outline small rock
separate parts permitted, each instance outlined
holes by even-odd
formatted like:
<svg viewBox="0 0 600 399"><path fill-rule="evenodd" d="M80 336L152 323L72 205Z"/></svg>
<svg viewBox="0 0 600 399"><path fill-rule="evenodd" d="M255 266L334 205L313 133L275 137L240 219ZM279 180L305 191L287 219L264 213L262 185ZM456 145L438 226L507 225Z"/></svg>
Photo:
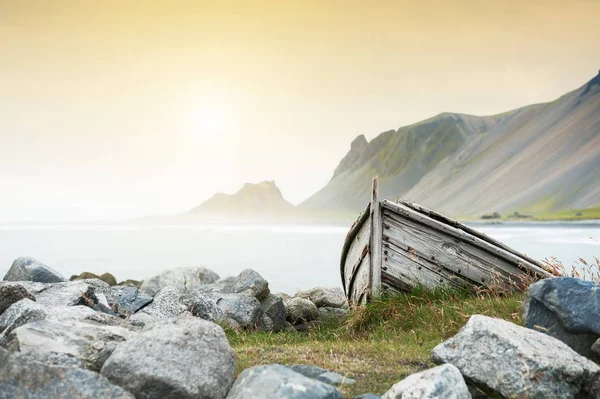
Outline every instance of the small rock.
<svg viewBox="0 0 600 399"><path fill-rule="evenodd" d="M591 346L591 350L594 355L596 358L600 358L600 339L599 339L594 342L595 343Z"/></svg>
<svg viewBox="0 0 600 399"><path fill-rule="evenodd" d="M31 300L35 301L35 297L26 290L23 286L16 284L9 284L0 284L0 315L14 303L15 303L22 299L27 298Z"/></svg>
<svg viewBox="0 0 600 399"><path fill-rule="evenodd" d="M344 317L348 314L348 310L343 308L321 307L317 309L317 320L324 320L339 319Z"/></svg>
<svg viewBox="0 0 600 399"><path fill-rule="evenodd" d="M149 398L225 398L232 383L235 369L234 354L221 327L213 323L195 317L184 317L173 323L165 323L143 332L119 345L104 364L100 373L114 383L124 388L138 397Z"/></svg>
<svg viewBox="0 0 600 399"><path fill-rule="evenodd" d="M256 328L263 314L260 303L256 298L242 294L233 294L211 293L210 297L214 299L216 303L225 313L227 317L232 319L238 323L241 328Z"/></svg>
<svg viewBox="0 0 600 399"><path fill-rule="evenodd" d="M323 374L328 372L328 370L322 368L317 366L305 364L293 364L295 365L286 366L292 370L309 378L313 378L314 379Z"/></svg>
<svg viewBox="0 0 600 399"><path fill-rule="evenodd" d="M139 289L141 286L143 282L141 281L129 279L123 281L118 283L118 286L129 286L134 287Z"/></svg>
<svg viewBox="0 0 600 399"><path fill-rule="evenodd" d="M60 273L48 266L30 257L21 257L14 260L13 264L4 277L4 281L28 281L44 283L54 283L67 281Z"/></svg>
<svg viewBox="0 0 600 399"><path fill-rule="evenodd" d="M287 315L286 319L294 325L303 323L309 321L314 320L317 316L317 308L314 303L307 299L301 298L291 298L286 304L286 309Z"/></svg>
<svg viewBox="0 0 600 399"><path fill-rule="evenodd" d="M284 328L284 324L286 320L286 308L282 298L271 294L262 299L260 305L265 315L267 315L272 321L273 326L272 329L273 332L278 332Z"/></svg>
<svg viewBox="0 0 600 399"><path fill-rule="evenodd" d="M193 316L206 320L214 322L218 322L222 320L226 317L225 311L222 310L212 298L207 295L198 293L187 294L182 297L182 302Z"/></svg>
<svg viewBox="0 0 600 399"><path fill-rule="evenodd" d="M16 353L12 353L0 348L0 397L5 398L86 398L122 398L134 399L133 395L119 387L112 384L105 378L93 372L70 367L52 366L45 365L35 361L30 361L27 357Z"/></svg>
<svg viewBox="0 0 600 399"><path fill-rule="evenodd" d="M299 292L294 296L301 298L307 299L314 303L318 307L342 308L347 306L347 300L341 288L321 287L316 287L306 291Z"/></svg>
<svg viewBox="0 0 600 399"><path fill-rule="evenodd" d="M542 333L501 320L479 315L473 315L457 335L434 348L432 358L437 363L450 363L457 367L466 380L487 392L492 391L504 397L548 398L552 397L563 398L591 397L599 393L593 385L600 375L600 369L598 365L578 354L562 342Z"/></svg>
<svg viewBox="0 0 600 399"><path fill-rule="evenodd" d="M139 290L153 296L164 287L169 286L179 289L183 293L203 288L206 284L210 284L219 280L219 276L212 270L202 267L195 268L179 268L168 270L156 276L144 280Z"/></svg>
<svg viewBox="0 0 600 399"><path fill-rule="evenodd" d="M445 364L409 376L392 386L392 388L381 397L385 399L471 399L471 396L464 380L459 370L454 366L450 364Z"/></svg>
<svg viewBox="0 0 600 399"><path fill-rule="evenodd" d="M357 396L356 396L352 399L381 399L381 397L372 393L367 393Z"/></svg>
<svg viewBox="0 0 600 399"><path fill-rule="evenodd" d="M568 277L545 279L530 285L526 298L523 303L523 316L525 326L547 334L564 342L581 355L591 358L599 359L591 349L591 345L600 337L600 320L597 316L597 311L600 307L600 286L590 282Z"/></svg>
<svg viewBox="0 0 600 399"><path fill-rule="evenodd" d="M281 330L279 331L288 332L295 332L297 331L293 325L290 322L286 321L285 321Z"/></svg>
<svg viewBox="0 0 600 399"><path fill-rule="evenodd" d="M157 319L167 320L176 318L182 316L187 311L187 307L182 303L180 302L181 292L174 287L166 286L161 289L154 297L153 302L143 308L140 312L148 314L154 318Z"/></svg>
<svg viewBox="0 0 600 399"><path fill-rule="evenodd" d="M108 303L111 309L121 316L124 317L129 314L133 314L137 312L153 301L153 298L134 287L126 286L120 287L112 287L110 295L108 298Z"/></svg>
<svg viewBox="0 0 600 399"><path fill-rule="evenodd" d="M70 277L70 281L85 279L97 279L102 281L106 283L110 286L116 286L117 284L116 278L111 274L109 273L105 273L101 275L97 275L93 273L89 272L84 272L79 275L74 275Z"/></svg>
<svg viewBox="0 0 600 399"><path fill-rule="evenodd" d="M304 376L284 366L275 364L252 367L245 370L240 374L227 395L227 399L251 399L255 398L268 399L277 399L281 398L296 399L343 399L342 393L330 385L321 382Z"/></svg>
<svg viewBox="0 0 600 399"><path fill-rule="evenodd" d="M336 386L343 385L348 385L356 383L356 380L334 372L328 371L316 377L316 379L330 385Z"/></svg>
<svg viewBox="0 0 600 399"><path fill-rule="evenodd" d="M268 283L259 273L251 269L245 269L237 277L233 287L234 293L244 293L261 300L267 297L270 293Z"/></svg>

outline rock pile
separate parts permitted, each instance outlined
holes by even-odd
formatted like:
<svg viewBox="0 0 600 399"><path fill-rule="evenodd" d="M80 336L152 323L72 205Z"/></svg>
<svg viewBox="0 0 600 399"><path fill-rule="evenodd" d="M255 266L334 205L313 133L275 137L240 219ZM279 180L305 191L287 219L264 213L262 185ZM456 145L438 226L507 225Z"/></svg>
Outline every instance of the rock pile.
<svg viewBox="0 0 600 399"><path fill-rule="evenodd" d="M238 276L221 279L213 271L203 268L174 269L145 280L140 289L128 284L114 285L116 281L107 277L108 283L85 273L68 281L53 269L31 258L18 258L0 284L0 397L41 397L47 395L88 398L102 397L195 398L256 397L243 395L264 378L276 378L279 374L266 377L264 372L248 371L249 381L238 378L235 390L231 390L235 369L235 360L223 329L215 322L229 327L270 331L293 330L283 296L270 293L268 282L254 270L244 270ZM303 397L342 397L333 385L351 380L325 370L314 380L285 367L273 365L265 374L283 373L279 388L273 388L275 393L291 389L298 381L307 383ZM331 302L320 300L319 305L346 306L335 291L319 288ZM315 310L309 319L300 318L304 322L314 320L319 316ZM317 305L310 300L297 297L308 302L317 310Z"/></svg>

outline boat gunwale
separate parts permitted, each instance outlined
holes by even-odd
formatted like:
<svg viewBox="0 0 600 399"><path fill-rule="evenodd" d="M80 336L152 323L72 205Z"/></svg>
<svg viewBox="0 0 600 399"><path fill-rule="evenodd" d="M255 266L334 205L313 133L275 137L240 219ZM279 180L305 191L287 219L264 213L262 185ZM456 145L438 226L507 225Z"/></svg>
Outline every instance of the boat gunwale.
<svg viewBox="0 0 600 399"><path fill-rule="evenodd" d="M342 250L340 261L340 269L345 296L349 296L346 291L347 288L345 282L345 268L346 258L349 251L356 236L364 224L369 218L371 213L371 202L369 202L366 207L358 217L351 227L346 236Z"/></svg>

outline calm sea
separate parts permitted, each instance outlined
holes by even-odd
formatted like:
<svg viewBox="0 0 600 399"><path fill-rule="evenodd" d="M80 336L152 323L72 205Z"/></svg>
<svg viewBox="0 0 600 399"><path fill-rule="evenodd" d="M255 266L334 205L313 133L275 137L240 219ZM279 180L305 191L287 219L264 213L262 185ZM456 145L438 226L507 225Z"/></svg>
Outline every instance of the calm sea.
<svg viewBox="0 0 600 399"><path fill-rule="evenodd" d="M165 269L177 267L206 266L214 270L222 277L237 274L245 268L255 269L268 280L272 291L289 293L319 285L340 286L339 257L348 226L183 226L83 225L6 226L0 226L0 278L8 270L14 258L21 256L31 256L53 267L67 277L86 271L97 273L111 272L118 280L133 279L140 280L159 273ZM567 223L533 224L475 225L477 229L537 259L555 256L567 266L575 265L580 257L589 262L600 256L600 223Z"/></svg>

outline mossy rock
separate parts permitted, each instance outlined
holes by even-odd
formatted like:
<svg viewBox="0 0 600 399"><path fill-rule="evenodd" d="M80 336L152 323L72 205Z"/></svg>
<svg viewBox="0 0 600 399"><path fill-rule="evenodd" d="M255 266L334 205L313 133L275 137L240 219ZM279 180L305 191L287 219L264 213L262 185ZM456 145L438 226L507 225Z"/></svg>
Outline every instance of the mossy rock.
<svg viewBox="0 0 600 399"><path fill-rule="evenodd" d="M113 286L117 285L117 281L115 277L111 274L109 273L105 273L99 276L93 273L89 272L84 272L79 275L72 275L70 279L71 281L75 280L86 279L91 279L95 278L105 282L111 286Z"/></svg>

